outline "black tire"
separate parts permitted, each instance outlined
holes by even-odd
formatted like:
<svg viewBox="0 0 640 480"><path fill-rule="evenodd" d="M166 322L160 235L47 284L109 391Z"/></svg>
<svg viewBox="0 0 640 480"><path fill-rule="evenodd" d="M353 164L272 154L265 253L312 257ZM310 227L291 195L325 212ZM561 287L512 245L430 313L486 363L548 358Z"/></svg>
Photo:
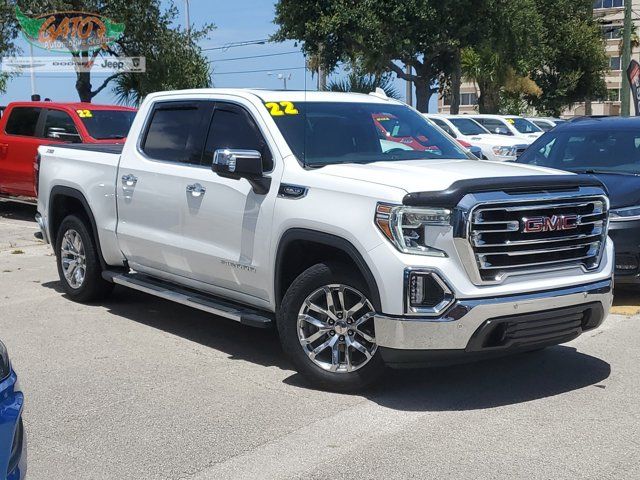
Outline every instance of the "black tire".
<svg viewBox="0 0 640 480"><path fill-rule="evenodd" d="M369 290L360 275L340 264L334 263L320 263L309 268L299 275L292 283L285 294L277 316L277 326L283 349L294 365L297 371L309 380L313 385L326 390L344 392L361 390L374 383L386 370L378 348L370 359L361 367L354 371L337 373L326 370L315 364L305 351L298 336L298 315L305 301L312 293L325 286L339 284L353 288L366 297L375 309Z"/></svg>
<svg viewBox="0 0 640 480"><path fill-rule="evenodd" d="M56 261L61 284L66 294L74 300L80 302L91 302L104 299L109 296L115 286L102 278L102 269L94 239L85 219L75 215L68 215L62 222L57 232L55 248ZM72 286L71 281L66 278L63 267L63 256L62 247L67 232L77 232L82 242L84 257L83 264L85 271L84 278L80 285Z"/></svg>

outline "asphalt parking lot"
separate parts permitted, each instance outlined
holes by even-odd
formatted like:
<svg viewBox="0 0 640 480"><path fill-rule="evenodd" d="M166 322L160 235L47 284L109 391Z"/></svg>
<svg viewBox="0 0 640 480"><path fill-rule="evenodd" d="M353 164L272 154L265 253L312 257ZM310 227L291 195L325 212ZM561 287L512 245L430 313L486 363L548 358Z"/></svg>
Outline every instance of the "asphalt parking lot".
<svg viewBox="0 0 640 480"><path fill-rule="evenodd" d="M601 328L567 344L540 352L464 366L417 371L392 371L378 388L363 395L338 395L310 389L286 361L273 332L253 329L136 292L118 289L104 305L79 305L66 299L59 288L55 263L50 249L34 238L33 207L0 203L0 337L7 345L27 398L25 420L28 439L30 480L85 479L292 479L454 478L459 479L640 479L640 295L630 290L617 296L615 311Z"/></svg>

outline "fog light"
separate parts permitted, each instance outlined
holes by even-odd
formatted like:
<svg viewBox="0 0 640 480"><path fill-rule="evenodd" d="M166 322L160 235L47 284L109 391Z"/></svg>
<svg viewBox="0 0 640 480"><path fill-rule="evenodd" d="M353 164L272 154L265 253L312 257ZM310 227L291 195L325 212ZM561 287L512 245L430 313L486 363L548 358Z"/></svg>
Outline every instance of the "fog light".
<svg viewBox="0 0 640 480"><path fill-rule="evenodd" d="M409 270L407 273L407 313L431 315L438 315L451 305L454 300L454 296L451 290L446 284L436 273L428 271L415 271Z"/></svg>
<svg viewBox="0 0 640 480"><path fill-rule="evenodd" d="M639 265L637 257L633 255L627 255L623 254L621 255L616 255L615 262L616 263L615 267L617 271L629 272L637 270Z"/></svg>

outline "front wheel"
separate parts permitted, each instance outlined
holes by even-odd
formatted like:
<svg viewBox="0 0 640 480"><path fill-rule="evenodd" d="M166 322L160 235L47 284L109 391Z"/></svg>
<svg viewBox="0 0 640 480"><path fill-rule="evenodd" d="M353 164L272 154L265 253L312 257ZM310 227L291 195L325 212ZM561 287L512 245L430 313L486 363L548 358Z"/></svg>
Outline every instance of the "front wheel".
<svg viewBox="0 0 640 480"><path fill-rule="evenodd" d="M375 311L365 284L359 275L354 275L350 270L339 264L318 264L309 268L295 279L284 296L278 318L278 328L284 349L300 373L322 388L338 391L351 391L361 389L376 381L385 369L376 343L374 322Z"/></svg>
<svg viewBox="0 0 640 480"><path fill-rule="evenodd" d="M95 242L83 218L73 215L68 215L61 223L56 239L55 251L61 283L65 293L75 300L81 302L89 302L104 298L110 294L113 289L114 285L102 279L102 270Z"/></svg>

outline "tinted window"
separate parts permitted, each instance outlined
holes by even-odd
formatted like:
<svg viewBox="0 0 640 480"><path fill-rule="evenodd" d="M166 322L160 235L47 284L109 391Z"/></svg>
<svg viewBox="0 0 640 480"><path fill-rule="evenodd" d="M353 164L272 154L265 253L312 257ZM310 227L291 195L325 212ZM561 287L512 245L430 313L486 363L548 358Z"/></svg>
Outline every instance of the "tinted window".
<svg viewBox="0 0 640 480"><path fill-rule="evenodd" d="M295 105L295 114L278 115L273 118L293 152L306 166L320 166L339 163L366 163L386 161L419 160L448 158L453 159L463 159L470 158L451 138L445 135L422 116L406 106L394 104L333 102L300 102Z"/></svg>
<svg viewBox="0 0 640 480"><path fill-rule="evenodd" d="M116 110L88 110L89 114L85 112L81 119L91 137L98 139L121 139L127 136L132 123L135 117L136 111Z"/></svg>
<svg viewBox="0 0 640 480"><path fill-rule="evenodd" d="M441 128L447 133L453 137L455 138L456 136L455 132L454 132L448 124L442 120L441 119L431 118L431 119L437 126Z"/></svg>
<svg viewBox="0 0 640 480"><path fill-rule="evenodd" d="M514 135L507 127L503 122L497 119L489 118L474 118L478 122L492 133L504 135Z"/></svg>
<svg viewBox="0 0 640 480"><path fill-rule="evenodd" d="M514 126L518 132L523 133L534 133L541 132L541 129L531 122L523 118L516 117L518 118L507 118L507 122Z"/></svg>
<svg viewBox="0 0 640 480"><path fill-rule="evenodd" d="M232 104L217 103L209 130L205 148L204 161L208 166L212 163L215 150L222 149L231 149L254 150L262 154L264 171L270 171L273 167L272 157L267 145L257 125L249 113L242 107Z"/></svg>
<svg viewBox="0 0 640 480"><path fill-rule="evenodd" d="M517 162L538 165L576 172L597 171L640 174L640 132L611 130L602 131L581 131L556 133L552 131L544 135L520 156Z"/></svg>
<svg viewBox="0 0 640 480"><path fill-rule="evenodd" d="M451 118L450 121L463 135L475 135L491 133L475 121L471 119L461 118Z"/></svg>
<svg viewBox="0 0 640 480"><path fill-rule="evenodd" d="M73 121L70 115L63 111L57 110L49 110L47 113L44 129L44 137L64 141L78 142L81 140Z"/></svg>
<svg viewBox="0 0 640 480"><path fill-rule="evenodd" d="M7 134L15 135L34 136L35 134L37 124L41 109L40 108L24 107L17 107L12 109L8 118L5 130Z"/></svg>
<svg viewBox="0 0 640 480"><path fill-rule="evenodd" d="M180 103L162 103L155 107L147 131L142 150L151 158L160 160L194 164L200 164L201 160L206 128L205 122L210 114L210 105L206 102Z"/></svg>

